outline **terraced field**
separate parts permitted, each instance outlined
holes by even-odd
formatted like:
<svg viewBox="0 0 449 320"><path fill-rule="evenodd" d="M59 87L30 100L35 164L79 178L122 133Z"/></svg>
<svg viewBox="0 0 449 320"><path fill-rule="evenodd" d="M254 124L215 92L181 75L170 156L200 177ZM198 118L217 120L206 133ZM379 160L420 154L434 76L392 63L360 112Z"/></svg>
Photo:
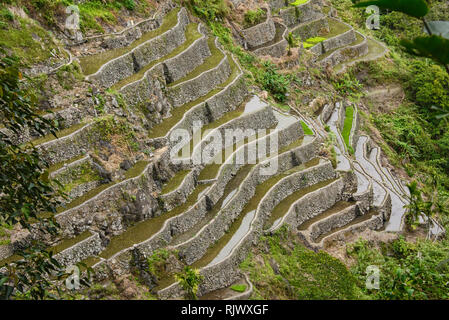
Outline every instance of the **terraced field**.
<svg viewBox="0 0 449 320"><path fill-rule="evenodd" d="M144 110L150 114L142 126L132 116L112 114L86 118L59 132L58 137L46 136L31 141L53 165L44 176L61 179L66 184L76 184L78 193L54 215L63 229L63 237L48 246L65 265L83 262L92 267L98 279L125 273L137 265L134 257L149 258L161 248L175 253L181 264L196 267L204 277L198 292L199 297L213 299L248 298L253 290L249 279L239 271L239 266L262 234L272 234L284 225L296 230L309 248L319 251L339 237L367 229L401 231L407 196L403 184L380 162L380 149L366 136L359 134L358 107L338 103L326 106L317 120L283 113L259 97L249 93L242 68L237 61L202 24L192 22L185 8L177 8L168 13L159 27L145 34L128 46L80 58L84 76L99 87L118 92L131 110ZM357 32L350 26L314 10L315 0L297 1L292 6L272 7L260 28L271 28L265 43L250 48L256 54L282 56L287 48L285 36L290 31L308 39L317 61L341 69L357 60L375 58L384 53L378 44ZM161 299L182 298L184 292L173 276L174 272L168 272L155 280L153 292ZM118 153L129 152L135 156L130 163L121 162L118 174L105 177L101 159L105 149L113 149ZM335 134L336 167L327 159L320 156L320 145L326 137L325 125ZM134 134L119 147L112 144L117 135L116 126L123 135L136 131L143 137L135 149L146 152L139 153L132 148ZM89 168L98 179L94 184L80 179L79 168ZM228 140L222 134L231 129L251 132ZM18 257L11 255L2 258L4 263L13 261ZM101 119L108 119L115 125L105 128ZM121 128L123 117L132 124ZM283 19L284 23L271 21L273 16ZM106 142L104 134L111 136Z"/></svg>

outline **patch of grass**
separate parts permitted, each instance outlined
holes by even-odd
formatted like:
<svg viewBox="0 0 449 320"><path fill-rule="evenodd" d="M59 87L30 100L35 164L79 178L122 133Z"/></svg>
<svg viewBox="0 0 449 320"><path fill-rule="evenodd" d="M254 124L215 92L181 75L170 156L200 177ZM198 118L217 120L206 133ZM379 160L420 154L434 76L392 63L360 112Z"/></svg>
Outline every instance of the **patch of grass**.
<svg viewBox="0 0 449 320"><path fill-rule="evenodd" d="M52 57L51 52L59 53L58 47L50 34L44 29L29 19L24 19L17 17L14 18L15 22L10 21L11 16L9 16L2 14L0 18L0 30L2 34L0 38L0 46L6 49L21 59L22 63L27 66L45 61ZM65 57L65 54L59 54L64 57Z"/></svg>
<svg viewBox="0 0 449 320"><path fill-rule="evenodd" d="M240 266L243 271L248 272L255 289L254 299L274 299L287 300L306 299L318 300L325 299L359 299L364 297L357 285L356 279L339 260L334 258L322 251L316 253L305 248L294 235L288 232L286 228L283 228L273 236L262 237L257 248L253 252ZM271 265L278 264L279 272L275 271ZM265 248L270 248L267 252Z"/></svg>
<svg viewBox="0 0 449 320"><path fill-rule="evenodd" d="M342 131L342 135L345 143L348 149L351 147L350 141L349 140L353 123L354 113L354 107L352 106L348 106L345 111L345 115L344 126Z"/></svg>
<svg viewBox="0 0 449 320"><path fill-rule="evenodd" d="M245 292L247 287L245 284L236 284L238 285L234 285L230 287L231 289L231 290L241 293Z"/></svg>
<svg viewBox="0 0 449 320"><path fill-rule="evenodd" d="M301 125L303 129L305 135L314 135L314 133L307 125L304 121L301 121Z"/></svg>
<svg viewBox="0 0 449 320"><path fill-rule="evenodd" d="M310 0L296 0L293 2L289 4L292 6L298 6L306 3Z"/></svg>
<svg viewBox="0 0 449 320"><path fill-rule="evenodd" d="M255 10L248 10L244 15L244 27L247 28L254 26L261 23L262 22L266 19L266 12L260 8L259 8Z"/></svg>

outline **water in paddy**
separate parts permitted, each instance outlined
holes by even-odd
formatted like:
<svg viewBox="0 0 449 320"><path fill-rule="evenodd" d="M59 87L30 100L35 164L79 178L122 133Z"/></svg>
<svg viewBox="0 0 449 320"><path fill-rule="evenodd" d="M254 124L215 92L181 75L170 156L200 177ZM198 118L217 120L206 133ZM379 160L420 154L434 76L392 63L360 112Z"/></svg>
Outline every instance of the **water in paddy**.
<svg viewBox="0 0 449 320"><path fill-rule="evenodd" d="M334 234L338 232L348 228L359 223L365 222L366 221L379 214L377 211L372 210L368 213L364 215L359 216L346 225L332 230L319 236L318 238L314 239L314 242L317 243L321 242L324 238L332 234Z"/></svg>
<svg viewBox="0 0 449 320"><path fill-rule="evenodd" d="M355 152L355 157L357 161L363 169L367 174L369 176L373 178L372 182L373 186L374 199L373 200L375 206L380 206L383 202L386 196L386 191L378 182L382 182L382 178L372 163L366 159L364 154L366 146L365 145L368 139L369 138L365 136L361 136L358 141Z"/></svg>
<svg viewBox="0 0 449 320"><path fill-rule="evenodd" d="M369 181L365 175L361 173L363 170L358 162L354 162L353 165L356 170L355 169L355 173L357 178L357 189L356 193L359 194L364 193L367 189L368 191L370 181Z"/></svg>
<svg viewBox="0 0 449 320"><path fill-rule="evenodd" d="M298 228L299 231L303 231L309 229L310 226L319 221L327 218L337 213L342 211L347 208L355 204L355 203L351 202L342 201L338 202L334 205L334 206L327 210L317 215L312 218L301 224Z"/></svg>
<svg viewBox="0 0 449 320"><path fill-rule="evenodd" d="M273 209L272 213L266 223L265 230L273 227L278 227L287 213L294 203L295 203L303 197L310 193L327 186L336 181L336 179L332 179L330 180L322 181L312 186L298 190L287 197L283 200Z"/></svg>
<svg viewBox="0 0 449 320"><path fill-rule="evenodd" d="M240 225L232 236L223 248L219 252L215 257L208 265L213 265L223 260L231 253L234 248L244 237L248 233L250 229L251 223L255 216L256 210L253 210L244 216Z"/></svg>
<svg viewBox="0 0 449 320"><path fill-rule="evenodd" d="M248 233L251 223L254 219L258 206L263 198L275 184L283 178L296 172L304 170L306 166L310 166L317 161L315 160L312 162L298 166L270 178L257 186L254 195L245 206L239 216L231 225L227 232L222 236L218 242L210 247L209 248L204 256L193 264L193 267L200 268L219 262L226 258L233 249L244 237Z"/></svg>
<svg viewBox="0 0 449 320"><path fill-rule="evenodd" d="M100 255L100 257L107 259L124 249L132 247L134 244L138 244L149 239L161 229L166 221L171 218L179 215L183 213L197 202L199 197L199 194L209 186L205 184L202 184L197 186L193 193L188 197L185 203L166 213L154 218L140 222L129 228L122 234L111 239L110 243L104 251Z"/></svg>
<svg viewBox="0 0 449 320"><path fill-rule="evenodd" d="M222 196L213 207L207 214L205 218L201 220L201 222L197 224L187 232L174 238L172 242L174 244L179 244L189 240L196 234L206 225L215 218L218 213L233 197L236 193L243 180L247 177L254 165L246 165L241 167L232 179L228 183L225 188L224 192Z"/></svg>
<svg viewBox="0 0 449 320"><path fill-rule="evenodd" d="M337 104L335 107L330 119L327 124L331 130L335 135L337 144L334 148L337 156L337 170L342 171L348 171L352 168L349 161L344 154L343 150L345 150L344 142L339 132L338 126L340 109L342 106L341 104Z"/></svg>

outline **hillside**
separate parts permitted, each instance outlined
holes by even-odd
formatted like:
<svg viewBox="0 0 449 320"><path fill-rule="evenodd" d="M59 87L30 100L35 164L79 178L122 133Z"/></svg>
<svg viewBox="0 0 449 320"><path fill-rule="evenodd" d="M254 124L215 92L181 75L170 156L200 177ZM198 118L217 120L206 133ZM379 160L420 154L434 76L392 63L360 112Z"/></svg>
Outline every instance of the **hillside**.
<svg viewBox="0 0 449 320"><path fill-rule="evenodd" d="M349 0L232 0L182 1L124 0L31 0L0 0L2 79L2 173L0 231L0 292L18 300L34 298L32 281L13 291L14 273L26 275L47 257L60 276L46 270L38 292L44 300L57 293L54 285L66 278L65 268L77 265L90 279L90 285L60 293L62 299L447 299L449 270L446 230L449 215L449 123L449 72L434 60L407 53L399 40L423 35L422 22L398 12L380 11L380 29L370 31L365 24L368 15ZM432 1L427 21L449 21L448 1ZM365 287L367 266L380 268L380 290Z"/></svg>

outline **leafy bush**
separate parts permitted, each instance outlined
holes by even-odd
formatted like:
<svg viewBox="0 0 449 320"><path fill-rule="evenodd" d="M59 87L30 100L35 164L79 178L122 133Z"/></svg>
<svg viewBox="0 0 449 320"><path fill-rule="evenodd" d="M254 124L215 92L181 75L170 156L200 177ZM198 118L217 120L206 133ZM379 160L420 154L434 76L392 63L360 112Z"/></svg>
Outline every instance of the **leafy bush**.
<svg viewBox="0 0 449 320"><path fill-rule="evenodd" d="M216 19L221 20L228 14L229 10L224 0L189 0L186 4L197 16L205 20L206 22L211 23L215 21Z"/></svg>
<svg viewBox="0 0 449 320"><path fill-rule="evenodd" d="M408 243L402 237L400 239L388 244L383 244L380 250L372 247L366 241L361 240L351 246L348 250L348 254L352 257L356 259L356 263L350 270L358 280L361 288L374 299L449 299L449 265L448 263L449 251L447 240L440 243L436 243L420 240L415 243ZM380 283L379 290L370 290L365 287L366 275L366 268L371 265L379 266L380 272Z"/></svg>
<svg viewBox="0 0 449 320"><path fill-rule="evenodd" d="M265 11L260 8L256 9L258 10L249 10L245 13L244 18L245 27L250 27L256 25L260 23L266 18L266 14Z"/></svg>
<svg viewBox="0 0 449 320"><path fill-rule="evenodd" d="M175 275L176 280L180 282L181 287L187 292L187 298L197 300L197 292L200 284L204 278L199 272L199 270L191 268L190 266L186 266L182 272Z"/></svg>
<svg viewBox="0 0 449 320"><path fill-rule="evenodd" d="M277 101L282 102L286 100L290 82L289 77L285 75L279 73L275 65L270 62L266 61L262 64L264 68L260 70L256 77L257 82L261 85L263 89L271 93Z"/></svg>

